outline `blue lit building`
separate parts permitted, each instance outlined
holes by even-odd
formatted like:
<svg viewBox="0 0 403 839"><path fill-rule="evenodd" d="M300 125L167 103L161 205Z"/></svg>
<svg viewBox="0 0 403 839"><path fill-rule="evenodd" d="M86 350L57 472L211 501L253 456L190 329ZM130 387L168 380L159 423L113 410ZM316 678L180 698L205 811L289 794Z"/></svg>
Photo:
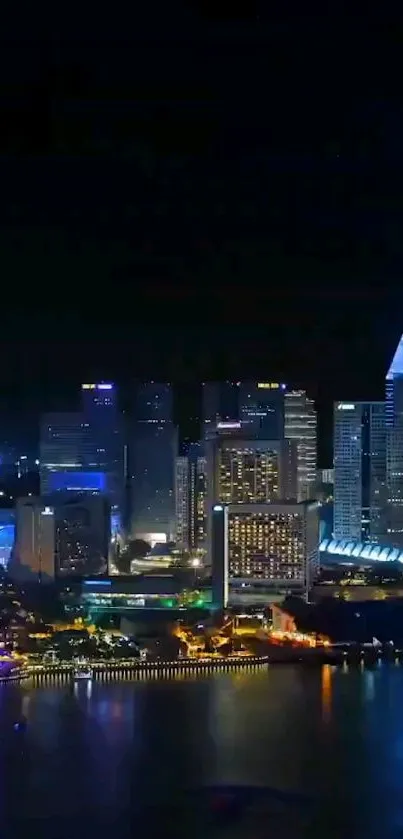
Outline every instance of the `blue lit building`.
<svg viewBox="0 0 403 839"><path fill-rule="evenodd" d="M167 539L171 539L175 529L175 501L174 497L175 461L178 451L178 431L173 422L173 396L171 384L150 382L137 385L135 396L135 416L129 443L131 500L131 533L134 538L145 538L149 535L159 534Z"/></svg>
<svg viewBox="0 0 403 839"><path fill-rule="evenodd" d="M124 470L124 444L121 418L117 406L117 396L115 387L112 383L82 384L82 411L76 412L47 414L42 417L40 451L40 474L41 496L56 492L68 492L106 495L111 506L113 532L120 531L124 499L125 479Z"/></svg>
<svg viewBox="0 0 403 839"><path fill-rule="evenodd" d="M391 543L397 547L403 547L403 337L402 335L386 376L386 425L387 447L387 480L388 496L387 519L387 536Z"/></svg>
<svg viewBox="0 0 403 839"><path fill-rule="evenodd" d="M8 509L0 509L0 567L7 568L13 548L15 539L15 511Z"/></svg>
<svg viewBox="0 0 403 839"><path fill-rule="evenodd" d="M381 541L385 531L385 512L387 496L386 485L386 449L385 402L336 402L334 406L334 539L339 540L356 540L360 542Z"/></svg>

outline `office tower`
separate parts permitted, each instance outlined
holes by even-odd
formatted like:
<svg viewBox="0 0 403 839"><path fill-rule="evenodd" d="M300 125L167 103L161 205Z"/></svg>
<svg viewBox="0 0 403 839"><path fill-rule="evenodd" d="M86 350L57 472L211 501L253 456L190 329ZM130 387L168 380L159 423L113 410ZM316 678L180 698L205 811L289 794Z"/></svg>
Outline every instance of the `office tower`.
<svg viewBox="0 0 403 839"><path fill-rule="evenodd" d="M213 598L217 608L225 607L228 596L249 589L265 589L269 586L284 593L292 592L306 595L317 574L319 565L318 506L316 502L283 502L268 504L217 504L213 506L212 531Z"/></svg>
<svg viewBox="0 0 403 839"><path fill-rule="evenodd" d="M282 499L296 500L297 492L297 455L295 442L288 440L249 439L245 434L241 433L230 437L218 434L211 440L207 442L207 479L209 502L210 508L217 502L230 504L241 503L268 503Z"/></svg>
<svg viewBox="0 0 403 839"><path fill-rule="evenodd" d="M55 527L54 508L44 503L42 498L29 497L18 499L16 507L16 529L15 544L9 569L11 577L19 582L30 581L52 582L55 574L54 558L55 554Z"/></svg>
<svg viewBox="0 0 403 839"><path fill-rule="evenodd" d="M106 573L108 565L108 555L111 536L111 509L109 501L105 495L74 494L69 493L58 493L48 499L53 504L55 531L55 566L56 574L61 577L70 576L89 576Z"/></svg>
<svg viewBox="0 0 403 839"><path fill-rule="evenodd" d="M386 496L386 455L385 402L336 402L334 406L334 538L339 539L355 539L361 541L377 541L381 539L385 528L384 519Z"/></svg>
<svg viewBox="0 0 403 839"><path fill-rule="evenodd" d="M284 438L284 406L286 385L278 382L241 382L239 389L240 411L239 415L243 426L248 434L268 440L278 440Z"/></svg>
<svg viewBox="0 0 403 839"><path fill-rule="evenodd" d="M323 484L331 486L334 484L334 468L327 468L323 469L317 469L317 481L319 484Z"/></svg>
<svg viewBox="0 0 403 839"><path fill-rule="evenodd" d="M82 482L81 472L83 471L82 454L83 419L81 414L77 412L64 413L49 413L42 416L40 435L40 486L41 496L56 491L60 488L69 488L63 484L74 485ZM75 492L78 487L74 486Z"/></svg>
<svg viewBox="0 0 403 839"><path fill-rule="evenodd" d="M125 502L125 485L126 479L124 453L125 449L122 418L118 410L117 397L117 390L114 384L105 382L97 384L82 384L82 411L83 419L82 458L84 470L91 474L98 474L100 481L100 489L107 497L110 503L111 511L111 525L113 536L122 531Z"/></svg>
<svg viewBox="0 0 403 839"><path fill-rule="evenodd" d="M217 422L222 422L233 421L239 419L239 382L224 381L222 382L204 382L202 385L202 423L203 421L202 436L205 437L211 430L214 432Z"/></svg>
<svg viewBox="0 0 403 839"><path fill-rule="evenodd" d="M121 419L117 406L116 388L110 383L82 384L82 411L76 412L47 414L43 416L41 426L40 457L40 479L41 495L57 492L66 492L95 494L101 493L106 495L110 501L112 513L112 529L114 534L121 531L125 484L124 444Z"/></svg>
<svg viewBox="0 0 403 839"><path fill-rule="evenodd" d="M386 534L388 541L394 546L400 549L403 545L403 335L400 340L386 375L386 406L385 410L387 449L387 465L386 469L387 493Z"/></svg>
<svg viewBox="0 0 403 839"><path fill-rule="evenodd" d="M313 499L315 495L317 456L317 416L313 399L308 398L305 390L294 390L285 393L285 437L295 441L297 445L297 474L298 490L297 497L298 501Z"/></svg>
<svg viewBox="0 0 403 839"><path fill-rule="evenodd" d="M15 509L0 509L0 566L7 569L15 542Z"/></svg>
<svg viewBox="0 0 403 839"><path fill-rule="evenodd" d="M199 443L189 445L186 455L176 458L175 491L176 531L176 541L177 547L183 550L193 552L200 551L205 548L206 530L206 458L201 454L202 448Z"/></svg>
<svg viewBox="0 0 403 839"><path fill-rule="evenodd" d="M174 497L175 461L178 451L178 433L173 421L173 397L171 384L150 382L136 386L135 417L130 440L131 506L131 532L133 537L146 539L149 534L159 534L159 541L172 538L175 528L175 502Z"/></svg>

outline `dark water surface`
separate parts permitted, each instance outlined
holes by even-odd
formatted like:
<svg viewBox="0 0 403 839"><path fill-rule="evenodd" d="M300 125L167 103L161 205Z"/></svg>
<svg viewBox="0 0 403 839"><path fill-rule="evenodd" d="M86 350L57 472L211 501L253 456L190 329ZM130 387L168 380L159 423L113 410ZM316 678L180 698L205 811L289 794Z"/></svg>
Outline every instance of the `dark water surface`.
<svg viewBox="0 0 403 839"><path fill-rule="evenodd" d="M327 837L403 837L403 668L382 665L375 669L345 671L327 666L320 670L307 670L297 667L278 667L266 672L214 675L204 679L142 682L121 681L88 685L0 686L0 803L4 836L73 837L91 837L145 835L156 836L270 836L279 831L283 838L313 836L313 831ZM215 824L216 793L203 792L207 788L225 785L257 788L258 802L245 814L243 808L231 826ZM14 731L13 724L22 714L29 720L25 731Z"/></svg>

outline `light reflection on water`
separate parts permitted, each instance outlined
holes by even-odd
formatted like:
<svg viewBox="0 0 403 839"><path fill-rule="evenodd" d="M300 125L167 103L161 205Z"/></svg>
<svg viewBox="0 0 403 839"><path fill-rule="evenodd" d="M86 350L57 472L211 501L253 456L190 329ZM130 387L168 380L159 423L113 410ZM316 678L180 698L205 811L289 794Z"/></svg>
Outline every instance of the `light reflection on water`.
<svg viewBox="0 0 403 839"><path fill-rule="evenodd" d="M313 830L326 831L326 837L398 837L403 831L403 717L402 713L403 669L383 665L372 670L325 666L320 670L286 666L253 673L218 674L191 680L58 684L35 687L14 685L0 686L0 806L5 822L17 828L24 816L34 820L42 839L84 835L88 839L110 834L109 825L118 825L120 839L133 834L133 825L146 816L149 825L163 819L164 807L176 804L183 815L170 821L176 835L201 836L202 815L196 817L194 808L208 807L200 795L188 808L185 791L225 784L263 787L306 795L313 804L307 826L302 816L293 830L294 839L311 835ZM26 731L15 733L13 723L23 715L27 721ZM258 827L253 826L254 835L260 835Z"/></svg>

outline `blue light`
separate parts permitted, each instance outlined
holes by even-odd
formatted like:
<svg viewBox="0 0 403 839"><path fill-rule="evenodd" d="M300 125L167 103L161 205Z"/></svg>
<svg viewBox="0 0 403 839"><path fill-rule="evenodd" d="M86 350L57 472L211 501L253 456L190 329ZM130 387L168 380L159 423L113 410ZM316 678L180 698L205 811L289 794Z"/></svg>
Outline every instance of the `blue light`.
<svg viewBox="0 0 403 839"><path fill-rule="evenodd" d="M65 491L92 492L99 492L101 493L106 491L106 476L104 472L97 472L62 471L58 472L51 472L49 476L50 480L50 488L51 492Z"/></svg>
<svg viewBox="0 0 403 839"><path fill-rule="evenodd" d="M110 586L112 584L110 580L84 580L84 585Z"/></svg>
<svg viewBox="0 0 403 839"><path fill-rule="evenodd" d="M113 385L110 383L101 383L97 385L97 389L100 390L111 390L113 389Z"/></svg>

